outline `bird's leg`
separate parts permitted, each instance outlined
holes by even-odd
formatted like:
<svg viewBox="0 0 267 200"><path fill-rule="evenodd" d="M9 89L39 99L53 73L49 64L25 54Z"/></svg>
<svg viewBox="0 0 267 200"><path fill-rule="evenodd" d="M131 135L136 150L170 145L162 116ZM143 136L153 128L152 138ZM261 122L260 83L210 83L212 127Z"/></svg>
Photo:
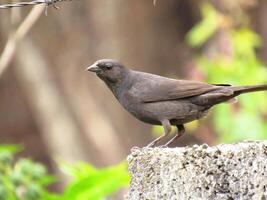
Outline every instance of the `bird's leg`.
<svg viewBox="0 0 267 200"><path fill-rule="evenodd" d="M162 120L161 122L164 129L164 131L163 135L162 135L153 141L149 144L148 143L147 147L153 147L161 141L161 140L169 135L171 131L171 125L169 121L170 120Z"/></svg>
<svg viewBox="0 0 267 200"><path fill-rule="evenodd" d="M171 144L177 139L182 136L185 132L185 130L184 125L177 125L176 128L177 126L177 131L176 135L167 142L164 146L169 146Z"/></svg>

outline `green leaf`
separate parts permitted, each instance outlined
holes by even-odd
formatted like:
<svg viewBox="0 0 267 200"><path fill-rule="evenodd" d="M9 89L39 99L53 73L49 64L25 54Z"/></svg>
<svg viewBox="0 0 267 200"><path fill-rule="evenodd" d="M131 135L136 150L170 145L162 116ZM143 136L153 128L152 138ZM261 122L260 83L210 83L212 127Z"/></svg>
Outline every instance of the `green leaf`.
<svg viewBox="0 0 267 200"><path fill-rule="evenodd" d="M43 200L64 200L62 196L62 195L57 194L48 192L46 191L44 191L43 194Z"/></svg>
<svg viewBox="0 0 267 200"><path fill-rule="evenodd" d="M204 4L203 4L201 8L202 20L190 30L186 37L186 39L189 45L191 45L193 47L198 47L202 45L213 35L218 28L219 26L219 22L220 16L211 4L206 3Z"/></svg>
<svg viewBox="0 0 267 200"><path fill-rule="evenodd" d="M233 41L235 53L236 56L238 56L242 57L246 59L251 59L251 58L255 59L256 57L255 52L255 48L260 47L261 45L261 40L259 36L254 32L248 28L244 27L240 28L240 29L233 31L232 36L233 34Z"/></svg>
<svg viewBox="0 0 267 200"><path fill-rule="evenodd" d="M7 151L7 152L16 153L21 152L19 151L23 150L23 147L20 145L13 145L5 144L1 144L0 147L0 152Z"/></svg>
<svg viewBox="0 0 267 200"><path fill-rule="evenodd" d="M38 184L42 186L45 186L55 183L57 179L53 176L51 175L49 176L47 175L41 178L41 179L37 181Z"/></svg>
<svg viewBox="0 0 267 200"><path fill-rule="evenodd" d="M88 163L82 162L77 162L73 164L68 163L64 161L59 161L60 169L65 173L75 178L79 179L88 176L88 174L92 174L98 171L97 170L93 165L92 165Z"/></svg>
<svg viewBox="0 0 267 200"><path fill-rule="evenodd" d="M126 165L127 164L123 163L116 166L111 167L102 169L96 171L88 170L92 172L86 175L88 176L82 176L82 178L77 179L68 186L65 191L64 196L64 200L82 200L86 199L95 200L99 200L114 192L120 188L129 184L129 175L126 169Z"/></svg>

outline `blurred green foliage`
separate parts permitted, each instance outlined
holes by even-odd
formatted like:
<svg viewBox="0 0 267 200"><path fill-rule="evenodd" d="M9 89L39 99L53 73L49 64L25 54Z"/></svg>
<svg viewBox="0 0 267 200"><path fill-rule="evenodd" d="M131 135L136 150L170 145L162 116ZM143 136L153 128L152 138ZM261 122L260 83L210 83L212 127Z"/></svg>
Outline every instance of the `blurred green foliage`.
<svg viewBox="0 0 267 200"><path fill-rule="evenodd" d="M205 43L220 31L222 31L227 34L228 40L221 45L229 51L226 53L215 48L214 46L210 53L203 52L196 56L195 60L201 70L205 72L207 81L211 83L227 83L235 85L256 84L267 83L267 69L257 57L256 52L256 48L260 47L261 43L261 38L246 25L241 23L237 26L232 25L225 28L223 23L223 19L229 19L229 16L224 16L209 4L204 4L202 8L202 21L195 25L187 35L186 39L189 45L196 48L200 47L205 49ZM267 96L266 92L258 92L260 93L248 94L239 97L239 105L223 104L214 108L214 124L219 136L219 142L233 142L245 139L267 139L267 125L262 117L267 115Z"/></svg>
<svg viewBox="0 0 267 200"><path fill-rule="evenodd" d="M220 18L219 14L216 11L210 4L203 4L201 11L202 19L201 23L200 21L187 35L186 38L189 44L194 47L199 47L204 44L204 42L208 40L215 32L217 29L219 24L218 22Z"/></svg>
<svg viewBox="0 0 267 200"><path fill-rule="evenodd" d="M61 164L61 169L74 179L65 187L65 188L62 194L54 194L49 192L46 187L55 182L55 178L47 174L47 171L44 165L35 162L30 159L21 158L16 161L14 159L14 154L23 149L19 146L9 145L2 145L0 148L0 200L90 200L100 200L113 193L122 187L129 185L130 178L127 169L126 163L122 163L118 165L102 169L97 169L89 164L81 162L72 165L65 163Z"/></svg>
<svg viewBox="0 0 267 200"><path fill-rule="evenodd" d="M72 165L66 163L61 165L62 170L75 179L66 187L61 199L64 200L100 200L118 190L119 188L129 186L130 177L127 171L127 167L126 163L122 163L118 165L102 169L97 169L91 165L83 162Z"/></svg>
<svg viewBox="0 0 267 200"><path fill-rule="evenodd" d="M23 158L18 160L14 163L14 154L22 149L20 146L8 145L0 146L0 200L29 200L48 199L54 195L48 193L44 187L54 182L54 177L47 175L46 168L42 165L38 163L33 162L32 160Z"/></svg>

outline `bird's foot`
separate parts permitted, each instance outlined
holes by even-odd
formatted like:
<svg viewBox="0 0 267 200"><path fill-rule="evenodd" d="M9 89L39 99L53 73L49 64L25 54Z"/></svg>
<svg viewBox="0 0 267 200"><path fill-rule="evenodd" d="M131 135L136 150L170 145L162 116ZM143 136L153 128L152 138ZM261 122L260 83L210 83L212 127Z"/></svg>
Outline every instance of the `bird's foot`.
<svg viewBox="0 0 267 200"><path fill-rule="evenodd" d="M140 151L142 149L139 147L136 146L132 147L130 151L132 152L130 153L133 153L137 151Z"/></svg>
<svg viewBox="0 0 267 200"><path fill-rule="evenodd" d="M153 142L149 144L145 147L143 148L168 148L168 145L165 144L163 145L156 146L156 143L153 143Z"/></svg>
<svg viewBox="0 0 267 200"><path fill-rule="evenodd" d="M153 141L146 146L144 147L147 148L154 148L157 143L157 141Z"/></svg>
<svg viewBox="0 0 267 200"><path fill-rule="evenodd" d="M148 145L143 148L154 148L155 146L155 144L148 144Z"/></svg>
<svg viewBox="0 0 267 200"><path fill-rule="evenodd" d="M141 149L141 147L135 146L134 146L130 149L133 150L137 150Z"/></svg>
<svg viewBox="0 0 267 200"><path fill-rule="evenodd" d="M158 146L158 148L168 148L168 145L165 144L163 145Z"/></svg>

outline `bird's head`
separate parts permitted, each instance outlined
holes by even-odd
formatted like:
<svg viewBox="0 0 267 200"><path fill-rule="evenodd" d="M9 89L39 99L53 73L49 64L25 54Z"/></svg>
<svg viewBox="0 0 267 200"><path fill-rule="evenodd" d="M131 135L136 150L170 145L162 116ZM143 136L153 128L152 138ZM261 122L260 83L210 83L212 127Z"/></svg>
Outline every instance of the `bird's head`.
<svg viewBox="0 0 267 200"><path fill-rule="evenodd" d="M88 71L94 72L94 73L108 84L111 84L116 83L122 81L125 77L128 70L128 69L123 66L122 64L115 60L111 59L103 59L97 61L86 69Z"/></svg>

